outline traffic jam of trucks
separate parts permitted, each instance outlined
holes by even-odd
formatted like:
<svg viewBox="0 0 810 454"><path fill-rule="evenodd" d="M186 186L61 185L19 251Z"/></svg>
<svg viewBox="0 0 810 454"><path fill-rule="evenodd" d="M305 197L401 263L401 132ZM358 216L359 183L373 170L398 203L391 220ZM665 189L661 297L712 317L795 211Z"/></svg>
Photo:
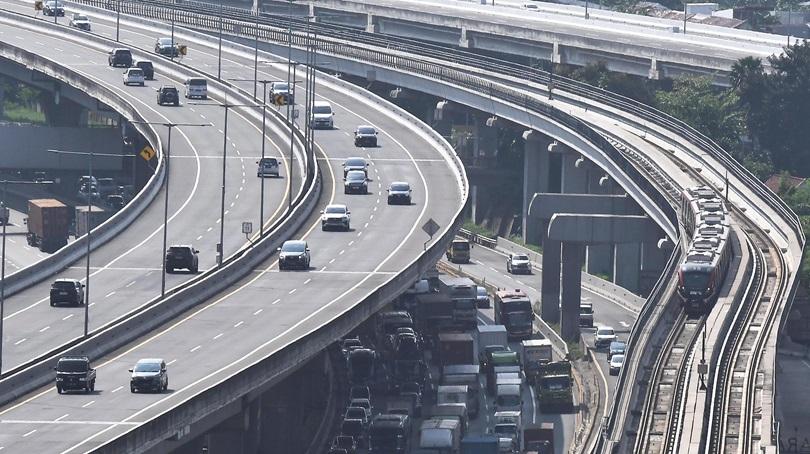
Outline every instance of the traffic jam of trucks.
<svg viewBox="0 0 810 454"><path fill-rule="evenodd" d="M379 313L339 342L346 372L348 394L328 450L328 454L378 453L451 454L554 453L555 425L549 422L534 422L535 416L571 412L574 406L572 370L569 361L555 357L551 342L533 330L532 304L526 294L518 289L502 290L495 293L493 301L495 322L487 324L478 309L481 293L475 281L437 274L428 279L422 279L393 303L390 309Z"/></svg>

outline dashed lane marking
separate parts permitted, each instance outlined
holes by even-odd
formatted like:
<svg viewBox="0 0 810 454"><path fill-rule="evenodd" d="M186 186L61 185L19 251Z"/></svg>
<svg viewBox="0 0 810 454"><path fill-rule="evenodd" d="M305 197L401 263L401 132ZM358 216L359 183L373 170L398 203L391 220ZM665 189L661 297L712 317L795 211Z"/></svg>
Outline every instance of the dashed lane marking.
<svg viewBox="0 0 810 454"><path fill-rule="evenodd" d="M192 353L200 349L201 347L201 345L198 345L194 347L188 352Z"/></svg>

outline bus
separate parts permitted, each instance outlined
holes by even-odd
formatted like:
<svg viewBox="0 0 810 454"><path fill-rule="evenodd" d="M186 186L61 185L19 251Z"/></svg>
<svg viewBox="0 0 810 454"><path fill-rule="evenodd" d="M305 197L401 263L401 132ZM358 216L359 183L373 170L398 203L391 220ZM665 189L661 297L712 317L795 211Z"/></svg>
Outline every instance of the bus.
<svg viewBox="0 0 810 454"><path fill-rule="evenodd" d="M452 242L447 251L446 256L448 260L454 263L470 263L470 252L471 244L467 239L461 238L455 238Z"/></svg>
<svg viewBox="0 0 810 454"><path fill-rule="evenodd" d="M534 316L531 301L527 294L518 288L514 290L499 290L495 293L494 304L494 318L495 324L504 325L507 331L507 336L510 338L528 339L532 337L532 330Z"/></svg>

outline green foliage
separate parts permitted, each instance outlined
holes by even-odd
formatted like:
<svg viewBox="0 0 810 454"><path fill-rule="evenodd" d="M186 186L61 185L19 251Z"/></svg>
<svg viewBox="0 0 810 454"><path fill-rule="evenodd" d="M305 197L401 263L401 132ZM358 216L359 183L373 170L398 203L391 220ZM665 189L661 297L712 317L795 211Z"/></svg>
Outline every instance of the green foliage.
<svg viewBox="0 0 810 454"><path fill-rule="evenodd" d="M495 232L481 225L475 223L471 220L467 219L461 227L473 233L478 235L483 236L490 238L494 238L498 235Z"/></svg>
<svg viewBox="0 0 810 454"><path fill-rule="evenodd" d="M712 85L711 79L704 77L682 77L674 80L673 89L669 91L660 91L656 93L656 107L665 112L685 122L704 134L711 138L726 150L737 150L740 145L740 137L743 132L743 117L738 108L738 98L733 92L716 90Z"/></svg>
<svg viewBox="0 0 810 454"><path fill-rule="evenodd" d="M5 103L3 111L3 119L12 122L38 124L47 124L45 114L36 110L12 103Z"/></svg>
<svg viewBox="0 0 810 454"><path fill-rule="evenodd" d="M645 79L621 73L610 72L605 63L601 62L586 65L575 69L565 68L560 68L561 74L576 80L619 94L646 104L652 104L654 98L652 92L648 83Z"/></svg>
<svg viewBox="0 0 810 454"><path fill-rule="evenodd" d="M513 242L518 244L537 253L542 254L542 247L538 245L527 243L524 242L521 236L517 235L510 235L508 239Z"/></svg>

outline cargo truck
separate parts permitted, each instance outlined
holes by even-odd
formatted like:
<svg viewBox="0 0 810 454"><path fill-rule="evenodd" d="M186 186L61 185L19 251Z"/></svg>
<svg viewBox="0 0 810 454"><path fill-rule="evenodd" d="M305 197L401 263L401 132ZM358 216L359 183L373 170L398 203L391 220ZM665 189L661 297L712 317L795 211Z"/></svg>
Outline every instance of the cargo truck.
<svg viewBox="0 0 810 454"><path fill-rule="evenodd" d="M58 250L67 244L70 215L68 207L55 199L35 199L28 202L28 216L27 221L28 231L26 239L30 246L39 248L42 252L51 253Z"/></svg>
<svg viewBox="0 0 810 454"><path fill-rule="evenodd" d="M470 435L461 440L461 454L498 454L499 444L498 437L493 435Z"/></svg>
<svg viewBox="0 0 810 454"><path fill-rule="evenodd" d="M463 329L472 329L476 327L477 323L477 285L470 278L462 278L440 275L438 279L440 293L444 293L450 296L453 303L453 319L457 326Z"/></svg>
<svg viewBox="0 0 810 454"><path fill-rule="evenodd" d="M448 260L454 263L470 263L470 255L471 243L467 240L463 238L455 238L450 245L446 253L446 256Z"/></svg>
<svg viewBox="0 0 810 454"><path fill-rule="evenodd" d="M523 452L527 454L531 453L536 454L554 454L554 424L550 422L526 425L523 430Z"/></svg>
<svg viewBox="0 0 810 454"><path fill-rule="evenodd" d="M429 419L422 422L420 433L420 449L437 454L458 454L460 449L460 441L461 435L460 424L457 420Z"/></svg>
<svg viewBox="0 0 810 454"><path fill-rule="evenodd" d="M496 324L500 324L505 325L509 339L528 339L532 337L534 316L531 301L525 292L519 289L513 290L500 290L495 293L494 304L494 318Z"/></svg>
<svg viewBox="0 0 810 454"><path fill-rule="evenodd" d="M439 358L442 366L457 364L477 364L478 355L476 345L473 336L468 333L441 333L438 335L439 347Z"/></svg>
<svg viewBox="0 0 810 454"><path fill-rule="evenodd" d="M442 293L426 293L415 296L417 318L421 332L428 334L433 334L451 330L455 328L454 311L454 303L448 294Z"/></svg>
<svg viewBox="0 0 810 454"><path fill-rule="evenodd" d="M479 355L479 363L486 368L488 361L487 352L507 349L508 343L507 332L505 326L501 325L478 325L476 331L476 336Z"/></svg>
<svg viewBox="0 0 810 454"><path fill-rule="evenodd" d="M573 407L572 371L570 362L566 360L548 363L542 366L536 381L536 385L539 407L545 412L558 411L570 411Z"/></svg>
<svg viewBox="0 0 810 454"><path fill-rule="evenodd" d="M524 373L529 383L535 383L542 367L546 364L552 362L553 358L552 343L547 339L532 339L522 341L521 346L521 357Z"/></svg>
<svg viewBox="0 0 810 454"><path fill-rule="evenodd" d="M110 213L102 208L94 205L92 209L87 206L77 206L75 209L75 234L77 238L86 234L88 230L88 215L89 213L90 231L108 219L110 215Z"/></svg>
<svg viewBox="0 0 810 454"><path fill-rule="evenodd" d="M369 447L368 452L371 454L404 454L408 449L408 440L409 436L408 421L409 416L389 414L381 414L374 417L370 423L369 432Z"/></svg>

